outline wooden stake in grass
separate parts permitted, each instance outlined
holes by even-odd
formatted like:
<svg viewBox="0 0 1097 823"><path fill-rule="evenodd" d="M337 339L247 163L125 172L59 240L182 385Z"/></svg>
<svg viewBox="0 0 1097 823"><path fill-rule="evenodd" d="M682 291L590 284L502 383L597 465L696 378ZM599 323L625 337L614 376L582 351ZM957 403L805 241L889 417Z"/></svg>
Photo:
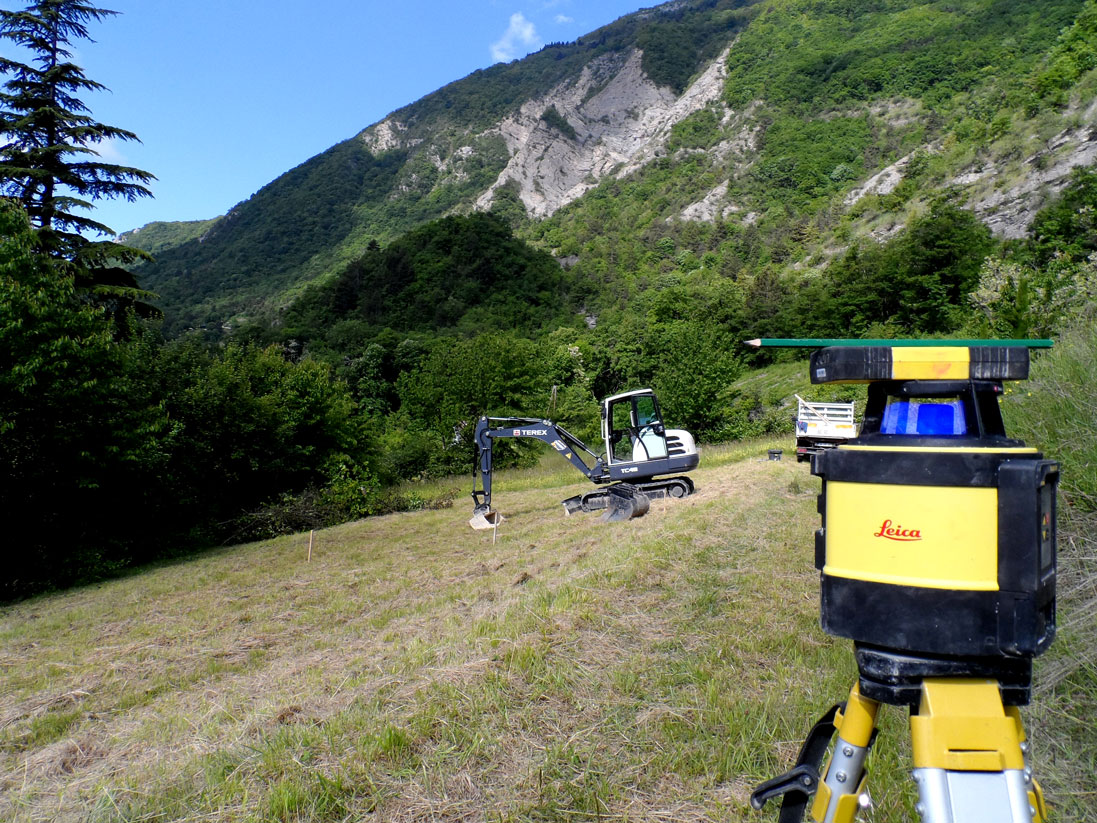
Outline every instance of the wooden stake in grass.
<svg viewBox="0 0 1097 823"><path fill-rule="evenodd" d="M314 530L310 530L310 535L308 551L307 562L310 563L312 554L313 546L314 534L315 534Z"/></svg>

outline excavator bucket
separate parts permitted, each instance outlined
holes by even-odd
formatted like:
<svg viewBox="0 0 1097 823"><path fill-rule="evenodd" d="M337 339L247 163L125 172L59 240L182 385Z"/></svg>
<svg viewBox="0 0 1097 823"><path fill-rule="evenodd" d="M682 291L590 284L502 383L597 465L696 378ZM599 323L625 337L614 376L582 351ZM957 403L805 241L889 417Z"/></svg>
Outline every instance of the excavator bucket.
<svg viewBox="0 0 1097 823"><path fill-rule="evenodd" d="M645 494L635 487L625 484L608 487L607 510L602 516L603 522L615 522L641 516L647 513L650 507L650 500Z"/></svg>
<svg viewBox="0 0 1097 823"><path fill-rule="evenodd" d="M469 524L473 529L482 530L494 529L504 518L498 512L485 508L475 510L473 516L469 519Z"/></svg>
<svg viewBox="0 0 1097 823"><path fill-rule="evenodd" d="M566 515L570 515L577 512L584 511L583 498L581 495L576 495L562 501Z"/></svg>

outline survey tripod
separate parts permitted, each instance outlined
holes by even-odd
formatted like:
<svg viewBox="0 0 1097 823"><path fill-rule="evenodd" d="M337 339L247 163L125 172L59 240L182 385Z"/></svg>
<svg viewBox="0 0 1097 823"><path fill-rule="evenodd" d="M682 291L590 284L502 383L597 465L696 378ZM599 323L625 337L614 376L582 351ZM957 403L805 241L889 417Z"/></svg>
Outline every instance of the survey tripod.
<svg viewBox="0 0 1097 823"><path fill-rule="evenodd" d="M1004 382L1028 377L1029 348L1049 346L1051 341L755 341L771 345L812 345L811 382L868 382L868 395L860 436L812 458L812 473L822 478L815 556L821 579L821 626L828 634L853 639L859 678L846 701L827 712L809 733L793 769L757 787L750 802L758 810L770 799L781 798L780 823L797 823L808 810L818 823L848 823L868 801L866 760L876 738L876 720L880 705L908 706L918 811L924 823L1032 823L1047 820L1042 791L1032 775L1019 707L1030 702L1032 659L1047 649L1055 635L1056 497L1058 465L1006 435L997 401Z"/></svg>

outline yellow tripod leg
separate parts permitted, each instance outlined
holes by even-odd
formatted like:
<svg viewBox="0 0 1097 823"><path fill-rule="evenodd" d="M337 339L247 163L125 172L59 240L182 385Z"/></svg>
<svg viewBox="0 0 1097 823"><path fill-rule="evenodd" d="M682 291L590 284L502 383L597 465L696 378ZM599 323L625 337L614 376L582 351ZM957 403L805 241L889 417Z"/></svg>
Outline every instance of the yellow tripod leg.
<svg viewBox="0 0 1097 823"><path fill-rule="evenodd" d="M1033 823L1046 823L1048 816L1047 809L1041 787L1034 777L1029 758L1029 746L1024 731L1019 708L1015 706L1006 706L1005 713L1015 721L1024 761L1024 771L1027 780L1032 781L1028 792L1033 814Z"/></svg>
<svg viewBox="0 0 1097 823"><path fill-rule="evenodd" d="M879 703L860 694L859 685L855 683L843 710L836 714L834 721L837 737L823 780L820 784L811 810L812 818L819 823L851 823L860 806L860 798L863 794L866 772L864 765L872 740Z"/></svg>
<svg viewBox="0 0 1097 823"><path fill-rule="evenodd" d="M1025 762L1022 746L1024 735L1017 709L1003 707L998 682L991 680L963 679L927 679L923 682L920 709L910 720L914 764L914 776L919 792L918 810L924 823L974 823L993 820L997 823L1041 823L1045 818L1042 794Z"/></svg>

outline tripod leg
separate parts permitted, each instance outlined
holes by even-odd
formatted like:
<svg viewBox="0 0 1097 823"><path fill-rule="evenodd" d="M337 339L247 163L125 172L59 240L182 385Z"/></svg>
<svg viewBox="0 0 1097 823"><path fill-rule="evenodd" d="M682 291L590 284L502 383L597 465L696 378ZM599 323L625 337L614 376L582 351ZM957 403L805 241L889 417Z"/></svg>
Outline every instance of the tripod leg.
<svg viewBox="0 0 1097 823"><path fill-rule="evenodd" d="M914 779L918 786L920 800L918 809L924 823L968 823L991 820L1001 823L1042 823L1045 817L1042 793L1026 765L1022 745L1024 735L1017 709L1003 707L998 682L991 680L926 678L922 685L922 695L918 713L910 718L914 765Z"/></svg>
<svg viewBox="0 0 1097 823"><path fill-rule="evenodd" d="M1005 713L1015 721L1024 761L1024 773L1026 780L1031 782L1028 794L1034 823L1045 823L1048 818L1048 813L1041 787L1033 775L1029 757L1030 749L1024 731L1018 706L1006 706Z"/></svg>
<svg viewBox="0 0 1097 823"><path fill-rule="evenodd" d="M838 734L826 771L824 780L820 785L811 810L813 819L821 823L852 823L864 790L866 772L864 764L874 737L876 716L880 703L860 695L859 684L854 684L844 708L833 721Z"/></svg>

